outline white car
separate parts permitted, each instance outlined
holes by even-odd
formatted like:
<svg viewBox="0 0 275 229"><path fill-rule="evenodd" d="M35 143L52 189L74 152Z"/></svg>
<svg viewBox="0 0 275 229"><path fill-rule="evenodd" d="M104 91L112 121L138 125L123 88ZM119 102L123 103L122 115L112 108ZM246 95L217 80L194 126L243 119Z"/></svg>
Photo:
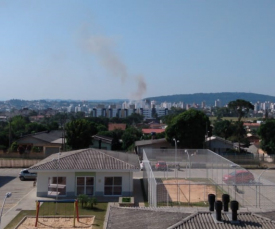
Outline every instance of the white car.
<svg viewBox="0 0 275 229"><path fill-rule="evenodd" d="M20 171L19 176L19 177L21 181L28 180L36 180L37 176L37 174L35 173L31 173L26 169L24 169Z"/></svg>

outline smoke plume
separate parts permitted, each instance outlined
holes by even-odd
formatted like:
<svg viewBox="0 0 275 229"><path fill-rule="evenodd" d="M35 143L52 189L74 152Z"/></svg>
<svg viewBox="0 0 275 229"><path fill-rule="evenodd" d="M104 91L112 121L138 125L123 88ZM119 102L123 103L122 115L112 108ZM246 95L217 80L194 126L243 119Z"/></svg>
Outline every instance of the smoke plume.
<svg viewBox="0 0 275 229"><path fill-rule="evenodd" d="M122 83L124 83L126 79L127 80L133 81L137 82L137 91L131 94L130 97L135 100L139 100L143 97L146 92L146 83L143 76L140 75L135 77L129 75L127 71L127 67L119 57L115 51L114 49L115 45L114 41L104 36L90 36L87 40L87 47L90 52L97 57L101 65L111 74L115 77L116 77L120 78Z"/></svg>

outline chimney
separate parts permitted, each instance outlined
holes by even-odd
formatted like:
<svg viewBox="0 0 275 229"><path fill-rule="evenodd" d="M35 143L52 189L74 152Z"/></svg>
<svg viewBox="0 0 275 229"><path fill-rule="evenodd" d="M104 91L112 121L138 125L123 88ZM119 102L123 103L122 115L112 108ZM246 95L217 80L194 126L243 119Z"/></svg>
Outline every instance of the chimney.
<svg viewBox="0 0 275 229"><path fill-rule="evenodd" d="M237 221L237 211L239 208L239 203L236 201L231 201L230 203L230 207L232 211L232 221Z"/></svg>
<svg viewBox="0 0 275 229"><path fill-rule="evenodd" d="M222 201L224 209L224 212L228 212L228 207L230 200L230 196L227 194L223 194L222 197Z"/></svg>
<svg viewBox="0 0 275 229"><path fill-rule="evenodd" d="M218 221L222 221L221 216L222 207L223 207L222 201L217 201L215 202L216 216L216 220Z"/></svg>
<svg viewBox="0 0 275 229"><path fill-rule="evenodd" d="M214 211L215 196L214 194L208 194L209 209L210 211Z"/></svg>

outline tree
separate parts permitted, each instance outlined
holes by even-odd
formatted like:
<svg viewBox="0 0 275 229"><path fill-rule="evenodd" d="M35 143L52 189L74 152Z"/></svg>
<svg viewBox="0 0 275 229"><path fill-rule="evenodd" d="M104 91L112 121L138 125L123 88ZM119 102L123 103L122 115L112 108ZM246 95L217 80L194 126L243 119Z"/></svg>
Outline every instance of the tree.
<svg viewBox="0 0 275 229"><path fill-rule="evenodd" d="M91 139L92 135L96 134L97 130L95 126L90 122L84 119L78 119L67 123L65 128L66 130L66 134L67 144L74 150L79 149L88 148L91 143Z"/></svg>
<svg viewBox="0 0 275 229"><path fill-rule="evenodd" d="M232 115L232 113L231 113L229 108L227 107L215 107L213 111L215 116L216 116L218 120L222 119L224 117L231 117Z"/></svg>
<svg viewBox="0 0 275 229"><path fill-rule="evenodd" d="M42 124L34 122L33 122L26 124L25 128L25 132L28 134L35 133L47 130L47 127Z"/></svg>
<svg viewBox="0 0 275 229"><path fill-rule="evenodd" d="M124 149L128 149L133 145L135 141L140 140L141 136L142 136L142 132L138 129L134 127L130 126L132 127L127 128L124 132L122 136L123 146Z"/></svg>
<svg viewBox="0 0 275 229"><path fill-rule="evenodd" d="M100 124L96 124L96 127L99 132L107 131L107 127L105 125L98 123Z"/></svg>
<svg viewBox="0 0 275 229"><path fill-rule="evenodd" d="M11 127L11 131L12 135L15 139L17 139L26 133L26 129L25 129L27 124L30 123L29 119L27 117L19 116L13 116L10 123Z"/></svg>
<svg viewBox="0 0 275 229"><path fill-rule="evenodd" d="M249 102L245 100L237 99L237 100L229 102L228 107L231 111L236 112L236 113L238 117L238 121L236 122L237 128L237 135L239 146L239 152L240 150L240 142L242 137L243 129L243 122L241 121L244 116L248 114L250 110L254 110L254 105L253 105Z"/></svg>
<svg viewBox="0 0 275 229"><path fill-rule="evenodd" d="M254 110L254 105L253 105L249 102L245 100L237 99L237 100L229 102L228 104L228 108L232 111L236 112L238 117L238 122L240 122L243 117L248 114L250 110Z"/></svg>
<svg viewBox="0 0 275 229"><path fill-rule="evenodd" d="M126 117L126 120L129 125L132 125L134 123L140 123L142 122L144 117L141 115L136 113L132 113L130 116Z"/></svg>
<svg viewBox="0 0 275 229"><path fill-rule="evenodd" d="M234 134L234 128L235 130L233 123L232 125L232 121L226 120L219 120L221 121L216 121L214 124L213 134L221 137L225 139L227 139Z"/></svg>
<svg viewBox="0 0 275 229"><path fill-rule="evenodd" d="M165 122L168 126L170 124L173 118L182 113L186 111L185 109L173 107L172 106L171 110L167 111L169 112L168 115L162 116L161 119L163 122L164 124Z"/></svg>
<svg viewBox="0 0 275 229"><path fill-rule="evenodd" d="M275 154L275 120L267 120L265 123L261 124L260 129L259 127L258 133L261 138L261 148L268 154Z"/></svg>
<svg viewBox="0 0 275 229"><path fill-rule="evenodd" d="M205 139L206 130L210 130L210 122L208 116L201 111L191 109L180 114L173 118L171 122L166 129L165 134L166 132L166 139L173 144L174 140L173 139L179 140L178 146L184 148L202 148L204 143Z"/></svg>

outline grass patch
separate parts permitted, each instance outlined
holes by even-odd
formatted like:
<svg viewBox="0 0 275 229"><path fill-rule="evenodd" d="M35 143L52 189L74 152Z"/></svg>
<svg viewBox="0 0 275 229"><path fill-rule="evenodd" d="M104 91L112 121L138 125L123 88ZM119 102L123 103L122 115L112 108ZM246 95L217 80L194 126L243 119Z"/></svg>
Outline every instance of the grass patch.
<svg viewBox="0 0 275 229"><path fill-rule="evenodd" d="M40 217L52 215L73 216L74 208L73 203L58 203L57 206L57 214L55 214L56 210L56 204L54 203L48 202L50 203L44 203L41 205L39 215ZM95 219L93 225L93 229L103 229L103 226L107 207L108 203L97 203L97 205L93 208L81 208L81 206L79 206L79 214L80 216L85 215L94 215ZM28 216L35 216L37 211L33 210L23 210L4 228L7 229L14 229L23 218L23 217Z"/></svg>

